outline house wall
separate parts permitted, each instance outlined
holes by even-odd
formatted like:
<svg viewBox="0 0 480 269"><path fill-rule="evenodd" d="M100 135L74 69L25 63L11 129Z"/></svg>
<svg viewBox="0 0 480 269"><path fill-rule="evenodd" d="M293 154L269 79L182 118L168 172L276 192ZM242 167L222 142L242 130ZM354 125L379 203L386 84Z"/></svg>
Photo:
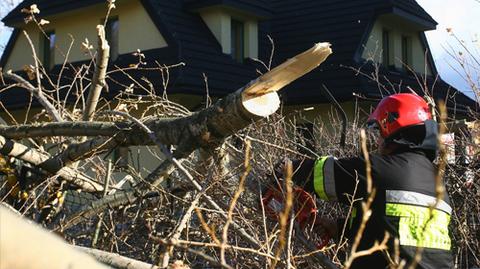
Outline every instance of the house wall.
<svg viewBox="0 0 480 269"><path fill-rule="evenodd" d="M73 62L91 59L90 55L84 53L81 48L83 42L88 38L90 44L96 47L97 41L96 26L102 22L106 15L106 4L100 4L80 9L70 12L68 12L45 18L51 22L43 27L45 31L54 30L56 35L55 64L61 64L68 52L69 62ZM143 50L165 47L168 46L164 38L158 30L142 5L139 0L121 0L116 2L117 9L112 10L110 16L118 16L119 22L119 53L122 54L134 52L138 49ZM6 69L21 70L24 65L31 64L33 60L30 47L25 36L21 33L17 40L10 56L6 64ZM28 23L24 28L30 37L38 55L41 59L39 44L41 40L41 36L37 26L32 23ZM73 36L73 44L69 54L68 49L72 41Z"/></svg>
<svg viewBox="0 0 480 269"><path fill-rule="evenodd" d="M330 116L332 112L336 114L336 110L334 106L330 104L313 104L311 105L301 105L287 106L283 107L283 113L290 116L297 115L301 114L305 121L311 121L320 120L326 122L330 120ZM340 104L346 113L348 118L353 119L355 108L354 102L346 102Z"/></svg>
<svg viewBox="0 0 480 269"><path fill-rule="evenodd" d="M209 28L217 40L220 44L222 48L222 52L226 54L231 54L231 17L227 14L221 10L215 9L213 10L208 10L201 13L202 18Z"/></svg>
<svg viewBox="0 0 480 269"><path fill-rule="evenodd" d="M382 63L382 50L383 44L382 35L384 28L390 32L391 45L390 50L391 53L390 58L397 69L403 69L402 56L402 36L406 36L410 38L412 51L411 52L411 58L412 62L409 67L418 73L425 74L425 70L428 75L432 74L430 65L428 63L425 54L426 49L423 45L420 39L421 31L416 30L412 25L405 22L399 18L391 16L384 16L378 18L374 24L362 54L362 59L372 60L378 63Z"/></svg>
<svg viewBox="0 0 480 269"><path fill-rule="evenodd" d="M231 54L231 23L232 19L240 21L244 23L244 53L245 57L258 58L258 23L256 19L237 11L219 7L221 8L212 8L201 10L200 15L209 28L212 33L220 44L222 48L222 52L226 54Z"/></svg>

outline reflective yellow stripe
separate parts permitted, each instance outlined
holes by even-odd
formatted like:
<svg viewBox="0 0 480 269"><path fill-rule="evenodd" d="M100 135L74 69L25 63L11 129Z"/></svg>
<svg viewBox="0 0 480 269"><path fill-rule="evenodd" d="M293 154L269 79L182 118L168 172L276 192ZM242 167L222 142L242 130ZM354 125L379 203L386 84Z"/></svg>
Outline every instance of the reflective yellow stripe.
<svg viewBox="0 0 480 269"><path fill-rule="evenodd" d="M451 241L448 232L448 225L450 221L450 215L440 210L436 210L430 211L430 209L426 207L409 205L404 204L386 203L386 215L400 217L398 230L399 234L400 245L449 250L451 247Z"/></svg>
<svg viewBox="0 0 480 269"><path fill-rule="evenodd" d="M316 193L319 197L320 199L324 200L328 200L328 197L325 191L324 180L324 167L325 161L329 158L327 157L323 157L316 160L314 170L314 188Z"/></svg>

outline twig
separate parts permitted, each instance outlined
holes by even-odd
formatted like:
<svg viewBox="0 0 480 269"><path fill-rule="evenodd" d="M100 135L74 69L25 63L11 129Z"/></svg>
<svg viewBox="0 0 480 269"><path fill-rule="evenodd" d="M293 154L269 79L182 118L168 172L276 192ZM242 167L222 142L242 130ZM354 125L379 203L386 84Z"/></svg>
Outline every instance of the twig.
<svg viewBox="0 0 480 269"><path fill-rule="evenodd" d="M228 243L228 229L230 225L233 221L233 212L235 208L236 204L242 193L245 189L245 182L247 177L250 172L251 168L250 162L251 154L250 152L251 146L250 142L247 140L245 143L245 151L244 168L245 170L243 174L240 178L238 185L238 188L233 197L231 201L229 209L227 215L227 219L225 224L223 228L222 239L220 250L220 257L222 263L226 263L225 258L225 247Z"/></svg>
<svg viewBox="0 0 480 269"><path fill-rule="evenodd" d="M187 210L180 220L178 225L169 238L168 241L175 241L179 239L184 229L186 228L188 221L190 221L192 214L194 210L197 206L200 200L200 199L204 193L202 192L197 193L197 194ZM166 247L165 251L163 251L160 257L160 268L167 268L169 263L170 257L170 255L173 253L174 245L172 244Z"/></svg>
<svg viewBox="0 0 480 269"><path fill-rule="evenodd" d="M292 184L293 169L291 161L288 161L285 166L285 184L286 194L284 206L284 210L279 215L280 232L279 239L279 244L276 251L275 250L275 255L276 259L272 263L270 269L275 268L277 264L277 260L278 260L286 244L285 238L287 233L288 220L290 216L290 211L293 206L293 195Z"/></svg>
<svg viewBox="0 0 480 269"><path fill-rule="evenodd" d="M262 252L258 250L250 248L236 246L227 244L225 247L226 249L230 249L239 251L246 252L266 257L271 259L275 259L275 257L267 253ZM219 248L221 244L213 242L213 243L198 242L183 240L178 239L180 240L175 241L179 244L190 245L195 246L208 247L212 247Z"/></svg>
<svg viewBox="0 0 480 269"><path fill-rule="evenodd" d="M23 88L28 90L39 102L46 110L46 111L54 120L58 122L62 122L63 120L59 113L50 101L48 101L41 90L41 85L39 89L35 87L29 82L20 76L14 73L10 70L3 75L6 77L11 79L15 81Z"/></svg>
<svg viewBox="0 0 480 269"><path fill-rule="evenodd" d="M204 259L214 264L223 268L232 269L234 268L230 266L230 265L222 263L218 261L214 258L204 253L190 248L186 245L180 244L178 242L174 241L168 241L158 238L153 237L156 241L160 243L168 246L169 245L173 245L177 247L182 248L191 253L200 256Z"/></svg>
<svg viewBox="0 0 480 269"><path fill-rule="evenodd" d="M109 184L111 176L112 168L112 162L110 161L108 161L107 168L107 172L105 178L105 183L103 187L103 196L101 197L105 197L108 193L109 189ZM101 228L101 224L103 220L103 212L99 214L98 220L94 234L92 241L92 247L95 247L97 242L98 238Z"/></svg>
<svg viewBox="0 0 480 269"><path fill-rule="evenodd" d="M368 251L372 251L372 253L383 249L382 245L379 246L377 242L370 249L366 251L356 252L359 245L368 221L372 213L371 206L373 202L374 198L376 194L376 189L372 187L371 165L367 149L366 142L367 141L365 131L366 130L362 129L360 135L362 146L362 151L365 159L365 163L367 186L367 190L368 196L367 200L362 202L362 219L353 243L351 249L350 255L348 259L344 262L344 268L349 269L353 261L360 256L367 255ZM384 237L383 242L386 242Z"/></svg>

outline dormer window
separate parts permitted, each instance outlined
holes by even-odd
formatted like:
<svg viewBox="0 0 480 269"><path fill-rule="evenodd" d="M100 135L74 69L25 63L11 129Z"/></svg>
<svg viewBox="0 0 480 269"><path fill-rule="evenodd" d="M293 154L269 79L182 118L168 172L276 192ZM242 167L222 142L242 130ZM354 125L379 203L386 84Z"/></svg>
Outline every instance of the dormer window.
<svg viewBox="0 0 480 269"><path fill-rule="evenodd" d="M380 64L385 70L396 72L412 72L429 75L432 74L432 66L425 54L428 47L423 31L418 29L418 26L405 18L392 14L386 14L379 17L375 22L368 34L368 40L362 45L363 49L361 58L364 60L371 60L375 63Z"/></svg>
<svg viewBox="0 0 480 269"><path fill-rule="evenodd" d="M244 35L245 31L244 30L244 23L240 21L231 19L231 54L234 59L239 62L243 62L244 56L244 44L245 40Z"/></svg>
<svg viewBox="0 0 480 269"><path fill-rule="evenodd" d="M200 10L200 15L220 45L223 53L229 55L239 63L243 63L245 58L258 58L258 18L249 15L245 13L235 13L230 9L219 6Z"/></svg>
<svg viewBox="0 0 480 269"><path fill-rule="evenodd" d="M382 63L386 68L390 68L388 67L391 66L392 63L390 59L390 54L391 42L390 31L389 31L386 29L384 29L382 33Z"/></svg>
<svg viewBox="0 0 480 269"><path fill-rule="evenodd" d="M42 61L43 65L46 70L50 70L54 66L55 62L55 44L56 38L55 31L51 30L53 31L49 31L45 32L45 35L42 35L41 45L42 47Z"/></svg>
<svg viewBox="0 0 480 269"><path fill-rule="evenodd" d="M405 69L412 64L412 45L411 38L407 36L402 36L402 61L403 69Z"/></svg>

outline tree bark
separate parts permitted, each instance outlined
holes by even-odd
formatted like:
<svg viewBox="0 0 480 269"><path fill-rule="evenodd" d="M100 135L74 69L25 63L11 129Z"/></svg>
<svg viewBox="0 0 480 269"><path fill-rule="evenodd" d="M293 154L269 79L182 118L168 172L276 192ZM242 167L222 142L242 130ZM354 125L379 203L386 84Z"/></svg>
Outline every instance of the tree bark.
<svg viewBox="0 0 480 269"><path fill-rule="evenodd" d="M105 30L102 24L97 26L98 43L98 47L96 59L96 64L94 73L91 85L87 99L86 105L83 116L83 121L90 121L93 117L101 92L101 91L106 85L105 77L106 75L110 53L110 47L105 37Z"/></svg>

